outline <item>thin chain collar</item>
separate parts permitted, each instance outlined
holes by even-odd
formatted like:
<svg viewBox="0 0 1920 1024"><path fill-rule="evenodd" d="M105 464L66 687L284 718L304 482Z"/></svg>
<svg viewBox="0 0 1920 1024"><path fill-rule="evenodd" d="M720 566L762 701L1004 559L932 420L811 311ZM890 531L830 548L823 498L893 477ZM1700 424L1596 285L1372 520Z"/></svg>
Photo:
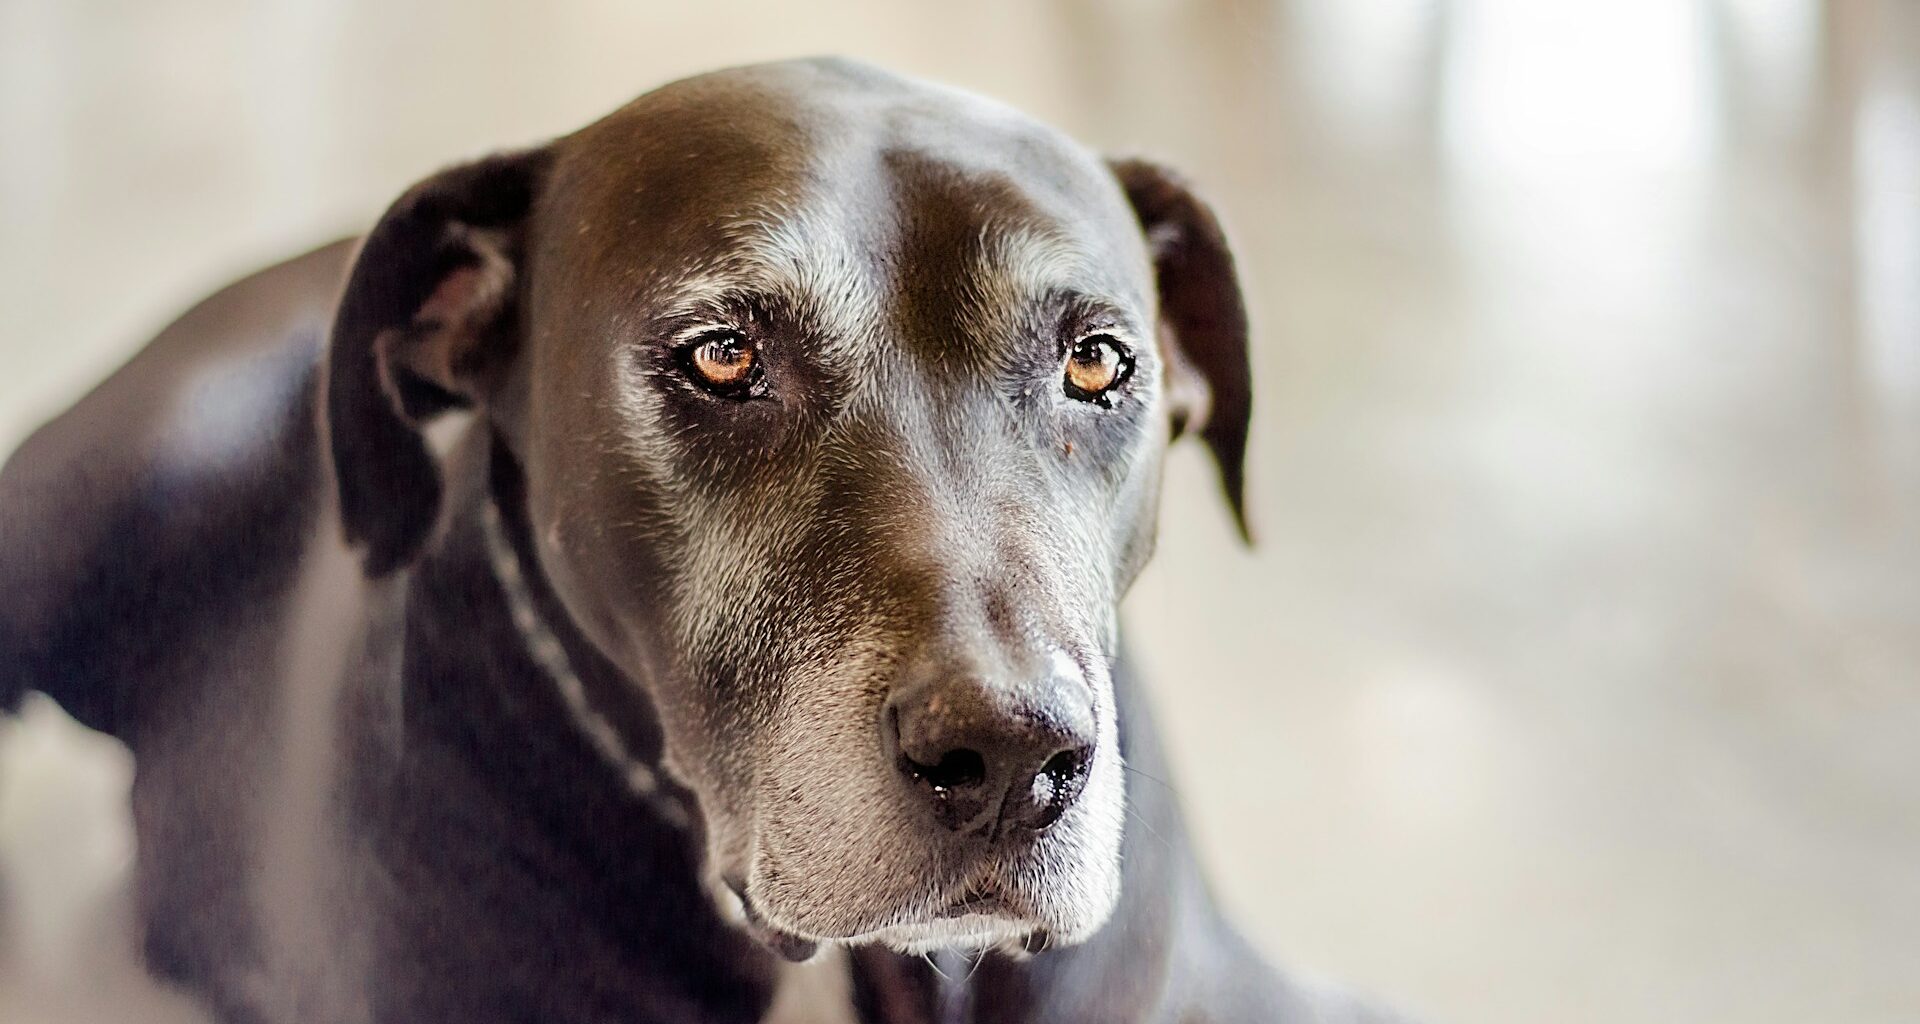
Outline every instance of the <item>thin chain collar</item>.
<svg viewBox="0 0 1920 1024"><path fill-rule="evenodd" d="M681 798L663 786L656 768L633 754L621 732L593 704L586 687L564 645L538 609L520 553L514 543L496 498L489 494L482 510L482 525L492 570L506 599L513 624L527 653L550 679L562 697L573 721L604 761L619 772L630 794L654 806L663 819L679 828L690 824L690 813Z"/></svg>

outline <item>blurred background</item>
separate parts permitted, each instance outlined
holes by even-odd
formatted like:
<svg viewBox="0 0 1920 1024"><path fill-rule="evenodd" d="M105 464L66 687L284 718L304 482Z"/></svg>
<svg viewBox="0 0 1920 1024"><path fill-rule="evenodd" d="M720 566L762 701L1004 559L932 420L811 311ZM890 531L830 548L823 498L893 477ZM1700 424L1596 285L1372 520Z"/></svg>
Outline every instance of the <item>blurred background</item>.
<svg viewBox="0 0 1920 1024"><path fill-rule="evenodd" d="M1203 855L1232 914L1278 960L1369 990L1438 1022L1920 1021L1920 3L1789 0L1440 0L743 3L239 0L0 0L0 450L65 406L192 300L259 265L366 225L408 183L453 159L570 130L661 81L724 64L839 52L995 95L1108 150L1149 153L1186 169L1216 201L1237 246L1255 319L1258 411L1252 470L1259 548L1239 549L1196 449L1174 455L1159 558L1128 604L1132 644L1148 666ZM147 983L136 966L126 907L125 755L42 704L0 730L0 1020L198 1022L192 1005Z"/></svg>

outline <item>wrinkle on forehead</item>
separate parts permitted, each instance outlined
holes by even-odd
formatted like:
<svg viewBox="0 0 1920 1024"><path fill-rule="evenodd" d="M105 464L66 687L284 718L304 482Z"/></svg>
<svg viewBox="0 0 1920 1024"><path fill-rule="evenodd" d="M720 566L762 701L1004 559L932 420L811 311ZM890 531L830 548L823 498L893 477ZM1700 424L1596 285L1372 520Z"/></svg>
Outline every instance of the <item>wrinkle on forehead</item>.
<svg viewBox="0 0 1920 1024"><path fill-rule="evenodd" d="M916 325L899 323L903 310L894 292L908 284L898 265L911 264L910 273L938 280L950 300L927 327L938 329L945 321L974 327L969 333L988 334L1009 315L1056 296L1088 296L1090 282L1099 281L1097 257L1083 244L1060 231L1037 225L1011 229L987 221L978 225L964 244L883 249L864 246L836 228L831 216L816 212L798 216L742 218L716 228L735 239L718 257L665 287L660 307L662 317L698 316L740 297L770 296L801 312L829 349L846 349L848 355L867 354L885 328L907 329Z"/></svg>

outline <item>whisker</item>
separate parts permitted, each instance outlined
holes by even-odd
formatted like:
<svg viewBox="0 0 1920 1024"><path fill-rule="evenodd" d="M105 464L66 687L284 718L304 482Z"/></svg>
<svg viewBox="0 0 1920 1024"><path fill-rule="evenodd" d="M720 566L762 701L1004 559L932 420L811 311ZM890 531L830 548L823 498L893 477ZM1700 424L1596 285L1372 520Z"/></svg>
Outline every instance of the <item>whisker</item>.
<svg viewBox="0 0 1920 1024"><path fill-rule="evenodd" d="M951 985L953 979L944 973L937 965L931 956L929 952L923 952L919 955L927 964L931 970L944 981Z"/></svg>
<svg viewBox="0 0 1920 1024"><path fill-rule="evenodd" d="M1121 766L1123 770L1154 782L1171 792L1175 789L1170 783L1160 778L1123 762Z"/></svg>
<svg viewBox="0 0 1920 1024"><path fill-rule="evenodd" d="M1122 805L1126 812L1148 832L1151 836L1169 849L1174 849L1173 844L1158 832L1138 810L1129 802Z"/></svg>
<svg viewBox="0 0 1920 1024"><path fill-rule="evenodd" d="M981 950L972 961L970 968L962 982L963 985L970 983L972 979L986 959L987 951Z"/></svg>

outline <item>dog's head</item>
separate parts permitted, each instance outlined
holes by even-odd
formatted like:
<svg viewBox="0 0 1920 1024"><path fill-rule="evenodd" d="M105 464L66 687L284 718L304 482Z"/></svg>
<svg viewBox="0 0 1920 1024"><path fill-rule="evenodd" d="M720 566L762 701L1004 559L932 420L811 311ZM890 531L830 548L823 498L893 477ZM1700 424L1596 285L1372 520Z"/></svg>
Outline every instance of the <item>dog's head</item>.
<svg viewBox="0 0 1920 1024"><path fill-rule="evenodd" d="M1244 316L1230 256L1211 213L1168 173L1148 163L1104 161L1056 132L992 103L831 60L737 69L675 83L550 146L451 169L410 190L367 238L340 307L330 355L328 418L344 520L375 575L402 566L430 540L440 499L436 467L418 432L426 419L455 405L478 408L521 464L538 565L581 632L652 698L664 729L667 765L699 799L714 874L734 885L767 933L801 941L880 941L904 950L1088 937L1117 900L1124 793L1111 680L1118 603L1152 551L1162 450L1183 431L1198 431L1215 455L1236 517L1250 402Z"/></svg>

